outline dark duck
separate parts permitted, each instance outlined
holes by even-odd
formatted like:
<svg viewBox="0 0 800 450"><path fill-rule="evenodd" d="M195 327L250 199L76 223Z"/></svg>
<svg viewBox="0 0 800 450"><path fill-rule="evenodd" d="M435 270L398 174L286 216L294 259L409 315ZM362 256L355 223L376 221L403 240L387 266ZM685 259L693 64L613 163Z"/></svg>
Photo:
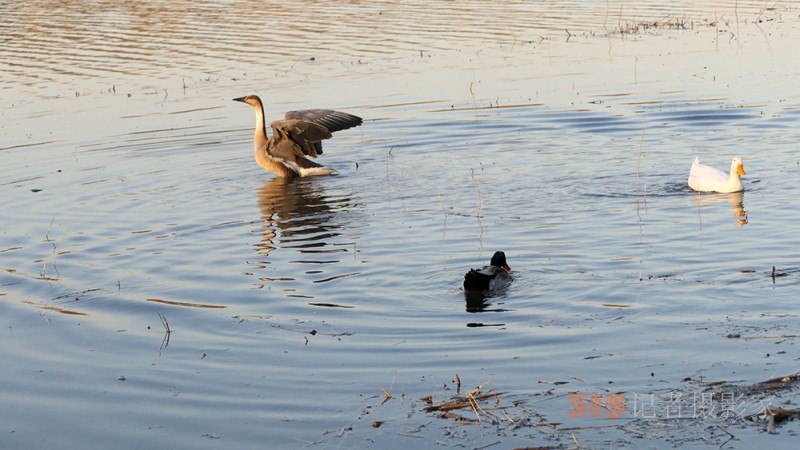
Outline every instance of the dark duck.
<svg viewBox="0 0 800 450"><path fill-rule="evenodd" d="M482 292L491 290L501 286L509 282L511 278L509 274L510 268L507 263L505 253L500 251L494 253L489 265L479 269L471 269L465 274L463 286L465 292Z"/></svg>

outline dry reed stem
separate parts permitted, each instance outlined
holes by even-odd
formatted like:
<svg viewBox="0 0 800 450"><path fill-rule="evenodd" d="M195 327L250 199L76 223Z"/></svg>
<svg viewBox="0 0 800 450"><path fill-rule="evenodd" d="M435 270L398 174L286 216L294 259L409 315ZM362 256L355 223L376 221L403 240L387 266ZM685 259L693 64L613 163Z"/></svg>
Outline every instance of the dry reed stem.
<svg viewBox="0 0 800 450"><path fill-rule="evenodd" d="M482 207L483 207L481 194L475 177L474 169L470 169L471 171L471 178L475 187L478 199L478 209L476 215L477 220L478 220L481 231L480 235L482 239L484 232L484 228L482 224L481 217Z"/></svg>
<svg viewBox="0 0 800 450"><path fill-rule="evenodd" d="M636 185L636 192L638 197L640 189L640 163L642 154L643 146L643 142L646 130L647 129L643 129L642 135L640 139L639 154L638 152L637 162Z"/></svg>
<svg viewBox="0 0 800 450"><path fill-rule="evenodd" d="M482 422L480 415L478 411L479 406L478 405L474 398L468 395L467 398L470 406L472 410L475 414L478 422Z"/></svg>
<svg viewBox="0 0 800 450"><path fill-rule="evenodd" d="M580 449L580 444L577 438L574 433L571 433L571 435L578 449L579 447Z"/></svg>
<svg viewBox="0 0 800 450"><path fill-rule="evenodd" d="M441 411L449 411L457 409L461 409L471 407L470 401L466 399L459 399L428 406L424 410L428 412ZM472 398L476 400L482 400L493 397L498 397L497 393L492 392L478 395L473 395ZM429 396L424 399L427 400Z"/></svg>
<svg viewBox="0 0 800 450"><path fill-rule="evenodd" d="M476 399L475 396L480 390L481 388L489 382L482 383L476 387L466 395L466 399L468 400L469 404L473 411L476 415L478 422L482 422L479 411L485 413L483 414L490 415L486 411L481 408Z"/></svg>

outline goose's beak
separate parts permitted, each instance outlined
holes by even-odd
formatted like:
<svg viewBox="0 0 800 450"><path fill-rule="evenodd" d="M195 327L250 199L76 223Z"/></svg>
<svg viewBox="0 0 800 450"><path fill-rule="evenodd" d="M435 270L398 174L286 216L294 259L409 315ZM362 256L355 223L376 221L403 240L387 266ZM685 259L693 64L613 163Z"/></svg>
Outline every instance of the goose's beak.
<svg viewBox="0 0 800 450"><path fill-rule="evenodd" d="M743 168L743 164L739 163L737 167L737 173L741 176L745 175L745 172Z"/></svg>
<svg viewBox="0 0 800 450"><path fill-rule="evenodd" d="M509 266L506 264L507 265L503 265L502 268L504 271L509 272L511 270Z"/></svg>
<svg viewBox="0 0 800 450"><path fill-rule="evenodd" d="M233 101L244 102L245 102L246 97L238 97L240 98L236 98L232 99Z"/></svg>

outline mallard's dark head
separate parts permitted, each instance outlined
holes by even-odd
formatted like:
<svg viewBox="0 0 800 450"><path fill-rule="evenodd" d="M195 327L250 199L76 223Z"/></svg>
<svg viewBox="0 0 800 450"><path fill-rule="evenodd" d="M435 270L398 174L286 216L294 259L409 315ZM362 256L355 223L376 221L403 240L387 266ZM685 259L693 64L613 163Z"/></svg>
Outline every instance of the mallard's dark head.
<svg viewBox="0 0 800 450"><path fill-rule="evenodd" d="M501 268L507 272L511 270L507 263L505 253L501 251L496 251L490 261L491 266L495 266Z"/></svg>

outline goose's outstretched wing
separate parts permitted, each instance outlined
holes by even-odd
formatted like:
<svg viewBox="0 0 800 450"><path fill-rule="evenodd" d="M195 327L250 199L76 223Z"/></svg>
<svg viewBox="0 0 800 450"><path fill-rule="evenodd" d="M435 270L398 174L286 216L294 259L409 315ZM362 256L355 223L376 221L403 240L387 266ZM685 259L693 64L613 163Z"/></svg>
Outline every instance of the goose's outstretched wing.
<svg viewBox="0 0 800 450"><path fill-rule="evenodd" d="M285 114L285 120L300 120L314 123L322 126L332 133L361 125L363 121L360 117L351 114L333 110L325 109L308 109L304 110L290 111ZM323 153L321 143L317 141L314 145L315 153L318 155Z"/></svg>
<svg viewBox="0 0 800 450"><path fill-rule="evenodd" d="M273 131L272 144L268 146L267 151L273 157L295 162L298 158L305 158L305 156L317 157L319 153L316 149L316 145L321 141L332 137L331 132L325 127L310 121L300 120L283 120L270 123Z"/></svg>

